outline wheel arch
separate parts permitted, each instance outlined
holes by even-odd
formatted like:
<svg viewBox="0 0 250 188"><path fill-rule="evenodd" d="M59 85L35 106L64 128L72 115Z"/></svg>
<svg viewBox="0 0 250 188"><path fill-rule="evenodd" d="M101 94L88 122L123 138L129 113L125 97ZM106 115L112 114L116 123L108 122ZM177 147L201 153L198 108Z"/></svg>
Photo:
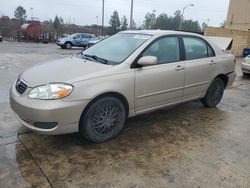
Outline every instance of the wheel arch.
<svg viewBox="0 0 250 188"><path fill-rule="evenodd" d="M73 43L71 41L67 41L63 44L66 45L68 43L70 43L73 47Z"/></svg>
<svg viewBox="0 0 250 188"><path fill-rule="evenodd" d="M227 87L229 78L228 77L227 75L223 74L219 74L219 75L215 77L216 78L214 79L219 78L223 81L225 88Z"/></svg>
<svg viewBox="0 0 250 188"><path fill-rule="evenodd" d="M79 124L80 126L80 124L83 120L83 119L85 116L87 112L87 111L93 103L100 99L104 97L114 97L120 100L124 105L126 112L126 117L128 117L129 111L129 105L128 101L125 96L120 93L116 92L105 92L107 93L103 93L97 96L91 100L83 110L82 113L80 117ZM80 131L80 127L79 125L79 129Z"/></svg>

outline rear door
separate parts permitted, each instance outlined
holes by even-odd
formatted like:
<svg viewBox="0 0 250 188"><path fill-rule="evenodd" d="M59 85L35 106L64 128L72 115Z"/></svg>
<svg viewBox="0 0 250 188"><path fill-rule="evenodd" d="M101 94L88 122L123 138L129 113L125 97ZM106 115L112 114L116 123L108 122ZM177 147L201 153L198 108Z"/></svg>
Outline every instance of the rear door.
<svg viewBox="0 0 250 188"><path fill-rule="evenodd" d="M215 76L216 68L216 61L215 54L213 50L209 44L203 39L198 37L187 36L183 36L183 42L185 54L185 83L184 94L183 99L186 100L193 99L201 97L206 91L210 83Z"/></svg>
<svg viewBox="0 0 250 188"><path fill-rule="evenodd" d="M158 60L157 65L147 66L139 68L136 68L135 75L135 109L136 113L138 113L149 110L153 109L181 101L183 96L184 78L184 64L181 60L180 41L178 36L167 36L162 38L161 38L154 42L142 53L141 57L146 56L156 56Z"/></svg>

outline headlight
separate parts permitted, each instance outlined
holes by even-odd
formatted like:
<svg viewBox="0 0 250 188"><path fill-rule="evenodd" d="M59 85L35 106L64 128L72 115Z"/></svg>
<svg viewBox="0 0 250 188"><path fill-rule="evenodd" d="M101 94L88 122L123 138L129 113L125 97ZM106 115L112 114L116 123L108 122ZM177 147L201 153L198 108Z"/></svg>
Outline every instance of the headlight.
<svg viewBox="0 0 250 188"><path fill-rule="evenodd" d="M36 87L37 88L32 89L28 95L29 98L34 99L48 100L61 99L67 97L73 90L73 86L69 85L70 84L58 83L52 83L54 84L49 84Z"/></svg>

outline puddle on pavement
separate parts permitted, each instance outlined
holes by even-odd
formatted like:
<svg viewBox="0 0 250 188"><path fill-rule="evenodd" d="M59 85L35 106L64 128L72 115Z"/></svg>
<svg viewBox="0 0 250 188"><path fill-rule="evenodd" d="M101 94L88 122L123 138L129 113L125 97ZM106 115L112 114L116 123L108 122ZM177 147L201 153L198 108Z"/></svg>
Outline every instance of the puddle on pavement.
<svg viewBox="0 0 250 188"><path fill-rule="evenodd" d="M5 65L0 65L0 69L9 69L9 66Z"/></svg>
<svg viewBox="0 0 250 188"><path fill-rule="evenodd" d="M234 128L227 123L240 124L234 118L240 118L236 115L229 114L216 108L212 109L203 108L200 104L195 102L168 109L159 111L135 117L128 120L125 130L115 139L102 144L92 144L81 138L79 134L74 134L58 136L44 136L33 133L19 134L19 138L32 157L31 161L34 160L39 167L46 175L52 185L57 186L104 186L112 185L119 182L122 185L130 186L133 182L137 185L143 186L147 185L152 186L155 182L161 185L174 183L181 186L186 181L190 181L189 174L192 173L194 177L200 178L207 175L207 169L211 165L209 161L214 160L218 163L217 159L209 158L210 152L214 152L221 157L221 152L228 149L218 143L226 141L224 141ZM16 161L19 171L27 184L34 184L35 180L28 174L30 162L25 162L24 157L19 151L22 150L22 144L17 144L16 147ZM210 169L210 176L214 170ZM204 161L204 157L207 158L208 162Z"/></svg>
<svg viewBox="0 0 250 188"><path fill-rule="evenodd" d="M222 183L230 186L230 176L238 185L242 185L242 177L247 179L247 172L250 167L247 156L250 152L250 148L247 147L249 131L246 127L250 119L246 112L231 112L222 104L223 108L205 108L196 101L170 108L142 115L129 119L123 132L115 139L102 144L93 144L81 138L80 134L73 134L57 136L45 136L30 132L19 132L18 141L0 146L0 169L3 169L0 178L0 185L20 185L34 186L77 187L109 187L113 185L123 185L123 187L140 186L158 187L175 184L178 188L188 184L198 186L207 184L206 176L211 181L211 187L217 187ZM8 112L4 120L14 121ZM222 168L222 176L218 177L218 168ZM233 174L236 169L237 174ZM192 173L192 179L189 178Z"/></svg>

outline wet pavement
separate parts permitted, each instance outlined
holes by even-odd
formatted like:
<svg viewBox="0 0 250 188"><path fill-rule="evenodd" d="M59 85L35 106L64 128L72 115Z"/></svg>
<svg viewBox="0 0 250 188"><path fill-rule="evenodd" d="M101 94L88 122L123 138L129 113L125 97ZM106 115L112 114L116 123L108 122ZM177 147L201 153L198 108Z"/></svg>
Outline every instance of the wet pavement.
<svg viewBox="0 0 250 188"><path fill-rule="evenodd" d="M79 51L81 49L71 50L62 50L52 44L6 43L0 43L0 187L126 187L183 187L187 188L220 187L242 187L246 188L250 187L250 78L242 76L240 69L240 58L236 68L238 75L233 87L225 92L224 98L217 108L211 109L205 108L197 101L180 105L129 119L123 132L115 139L102 144L92 144L83 139L77 134L73 134L57 136L44 136L36 134L26 129L18 123L9 107L8 96L8 91L11 85L19 74L28 67L46 61L66 57Z"/></svg>

